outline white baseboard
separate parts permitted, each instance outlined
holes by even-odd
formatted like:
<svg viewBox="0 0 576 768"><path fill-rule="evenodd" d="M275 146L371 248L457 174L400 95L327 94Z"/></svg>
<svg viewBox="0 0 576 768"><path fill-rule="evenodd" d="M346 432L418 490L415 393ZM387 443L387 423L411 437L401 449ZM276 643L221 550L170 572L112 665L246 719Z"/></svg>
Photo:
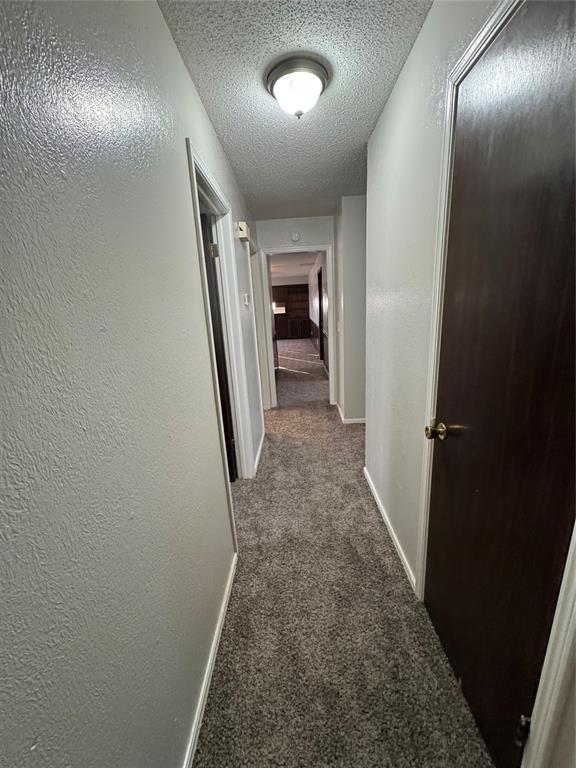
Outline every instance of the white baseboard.
<svg viewBox="0 0 576 768"><path fill-rule="evenodd" d="M198 740L201 725L208 694L215 661L217 654L220 639L236 569L237 559L237 553L234 553L224 594L221 605L217 623L212 642L203 680L199 698L193 720L191 731L184 761L183 768L191 768Z"/></svg>
<svg viewBox="0 0 576 768"><path fill-rule="evenodd" d="M265 428L263 431L259 446L257 452L254 467L254 472L253 477L256 476L259 464L264 443L265 437Z"/></svg>
<svg viewBox="0 0 576 768"><path fill-rule="evenodd" d="M345 418L342 411L340 404L337 402L336 404L342 423L346 424L359 423L365 423L365 418Z"/></svg>
<svg viewBox="0 0 576 768"><path fill-rule="evenodd" d="M383 519L407 576L413 590L416 591L416 583L414 574L410 566L402 547L375 487L374 484L366 467L364 467L364 473L369 487Z"/></svg>

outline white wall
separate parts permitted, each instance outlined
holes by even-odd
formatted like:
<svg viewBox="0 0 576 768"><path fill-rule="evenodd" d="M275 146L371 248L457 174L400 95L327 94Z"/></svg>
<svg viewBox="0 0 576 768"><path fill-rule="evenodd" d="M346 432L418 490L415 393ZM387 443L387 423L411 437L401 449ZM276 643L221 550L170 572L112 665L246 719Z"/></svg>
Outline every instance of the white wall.
<svg viewBox="0 0 576 768"><path fill-rule="evenodd" d="M252 477L255 473L255 466L260 445L264 435L264 421L258 355L255 309L256 291L251 273L251 260L249 245L235 240L236 254L236 269L238 281L239 306L241 337L240 342L242 346L245 364L238 373L245 377L245 387L244 391L247 402L247 409L250 431L250 443L248 447L248 465L244 477ZM244 304L243 296L248 294L248 305Z"/></svg>
<svg viewBox="0 0 576 768"><path fill-rule="evenodd" d="M266 347L268 333L272 333L271 301L271 282L269 266L263 259L262 255L259 251L251 256L251 266L256 329L259 375L260 373L261 398L264 411L270 409L273 405L273 397L268 358L268 351Z"/></svg>
<svg viewBox="0 0 576 768"><path fill-rule="evenodd" d="M347 196L342 198L336 220L337 319L339 331L338 343L339 355L339 367L337 399L343 418L353 420L361 420L365 416L366 286L366 196Z"/></svg>
<svg viewBox="0 0 576 768"><path fill-rule="evenodd" d="M431 317L432 288L444 116L445 91L447 75L494 7L492 2L437 2L433 5L369 142L367 202L367 292L366 346L370 352L367 358L366 433L366 467L412 570L416 568L419 519L419 501L422 478L422 454Z"/></svg>
<svg viewBox="0 0 576 768"><path fill-rule="evenodd" d="M230 170L156 3L0 3L2 95L0 102L0 139L3 149L0 183L0 303L2 375L0 379L0 573L2 600L0 631L0 765L4 768L42 766L153 768L182 765L233 554L199 270L185 142L189 136L232 203L235 218L249 218ZM241 286L247 259L238 249L237 262Z"/></svg>
<svg viewBox="0 0 576 768"><path fill-rule="evenodd" d="M285 219L263 220L257 221L256 228L258 245L262 250L273 249L280 249L285 245L288 249L293 248L303 251L318 245L332 245L334 241L334 218L329 216L294 219ZM291 239L294 234L300 236L295 240Z"/></svg>

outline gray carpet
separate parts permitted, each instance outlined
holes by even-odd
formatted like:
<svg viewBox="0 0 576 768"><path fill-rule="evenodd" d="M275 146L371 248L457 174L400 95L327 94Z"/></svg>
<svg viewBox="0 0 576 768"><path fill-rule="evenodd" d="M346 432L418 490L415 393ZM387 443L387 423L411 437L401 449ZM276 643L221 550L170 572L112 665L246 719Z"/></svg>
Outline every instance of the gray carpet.
<svg viewBox="0 0 576 768"><path fill-rule="evenodd" d="M301 383L299 393L292 373L280 370L278 384L280 401L305 403L267 412L267 435L257 479L234 483L233 490L240 548L238 569L226 618L194 763L195 768L337 767L346 768L490 768L491 764L423 606L416 601L363 476L364 431L361 425L342 425L335 409L313 391L318 382Z"/></svg>
<svg viewBox="0 0 576 768"><path fill-rule="evenodd" d="M284 407L320 401L329 403L329 381L322 362L311 340L307 339L297 340L278 340L278 346L279 370L277 374L277 394L279 407Z"/></svg>

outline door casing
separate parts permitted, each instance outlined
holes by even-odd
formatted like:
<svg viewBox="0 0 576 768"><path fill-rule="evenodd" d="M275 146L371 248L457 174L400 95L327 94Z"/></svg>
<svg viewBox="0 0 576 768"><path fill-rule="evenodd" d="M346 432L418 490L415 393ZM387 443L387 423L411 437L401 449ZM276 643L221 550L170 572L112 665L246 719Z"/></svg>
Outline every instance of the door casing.
<svg viewBox="0 0 576 768"><path fill-rule="evenodd" d="M189 139L186 139L190 177L192 186L194 211L197 235L201 235L199 201L199 182L205 193L204 200L209 200L217 217L216 226L217 238L221 252L220 263L222 278L225 327L229 342L227 347L228 368L230 375L239 478L251 478L255 476L260 447L253 446L245 359L240 320L241 314L240 298L237 275L235 268L235 238L231 207L210 171L192 145ZM264 434L263 410L261 411L262 441ZM256 371L260 393L260 370ZM254 317L252 312L254 334L256 337L256 329ZM202 247L201 236L197 247ZM202 270L203 281L205 276Z"/></svg>

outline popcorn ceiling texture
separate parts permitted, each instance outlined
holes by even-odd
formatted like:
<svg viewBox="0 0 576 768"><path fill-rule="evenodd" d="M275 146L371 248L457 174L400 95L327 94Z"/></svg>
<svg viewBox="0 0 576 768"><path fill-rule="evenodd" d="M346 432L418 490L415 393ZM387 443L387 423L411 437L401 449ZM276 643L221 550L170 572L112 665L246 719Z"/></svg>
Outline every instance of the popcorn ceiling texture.
<svg viewBox="0 0 576 768"><path fill-rule="evenodd" d="M183 765L194 713L233 554L191 204L185 137L192 136L241 216L245 213L215 136L159 10L155 3L1 3L0 8L0 533L0 768L175 768Z"/></svg>
<svg viewBox="0 0 576 768"><path fill-rule="evenodd" d="M160 5L185 62L233 166L236 176L256 219L333 214L341 195L366 194L366 144L431 4L431 0L313 0L180 2L171 0L160 0ZM262 81L271 62L291 52L308 50L325 58L333 70L332 81L314 109L299 121L283 112L265 88Z"/></svg>

